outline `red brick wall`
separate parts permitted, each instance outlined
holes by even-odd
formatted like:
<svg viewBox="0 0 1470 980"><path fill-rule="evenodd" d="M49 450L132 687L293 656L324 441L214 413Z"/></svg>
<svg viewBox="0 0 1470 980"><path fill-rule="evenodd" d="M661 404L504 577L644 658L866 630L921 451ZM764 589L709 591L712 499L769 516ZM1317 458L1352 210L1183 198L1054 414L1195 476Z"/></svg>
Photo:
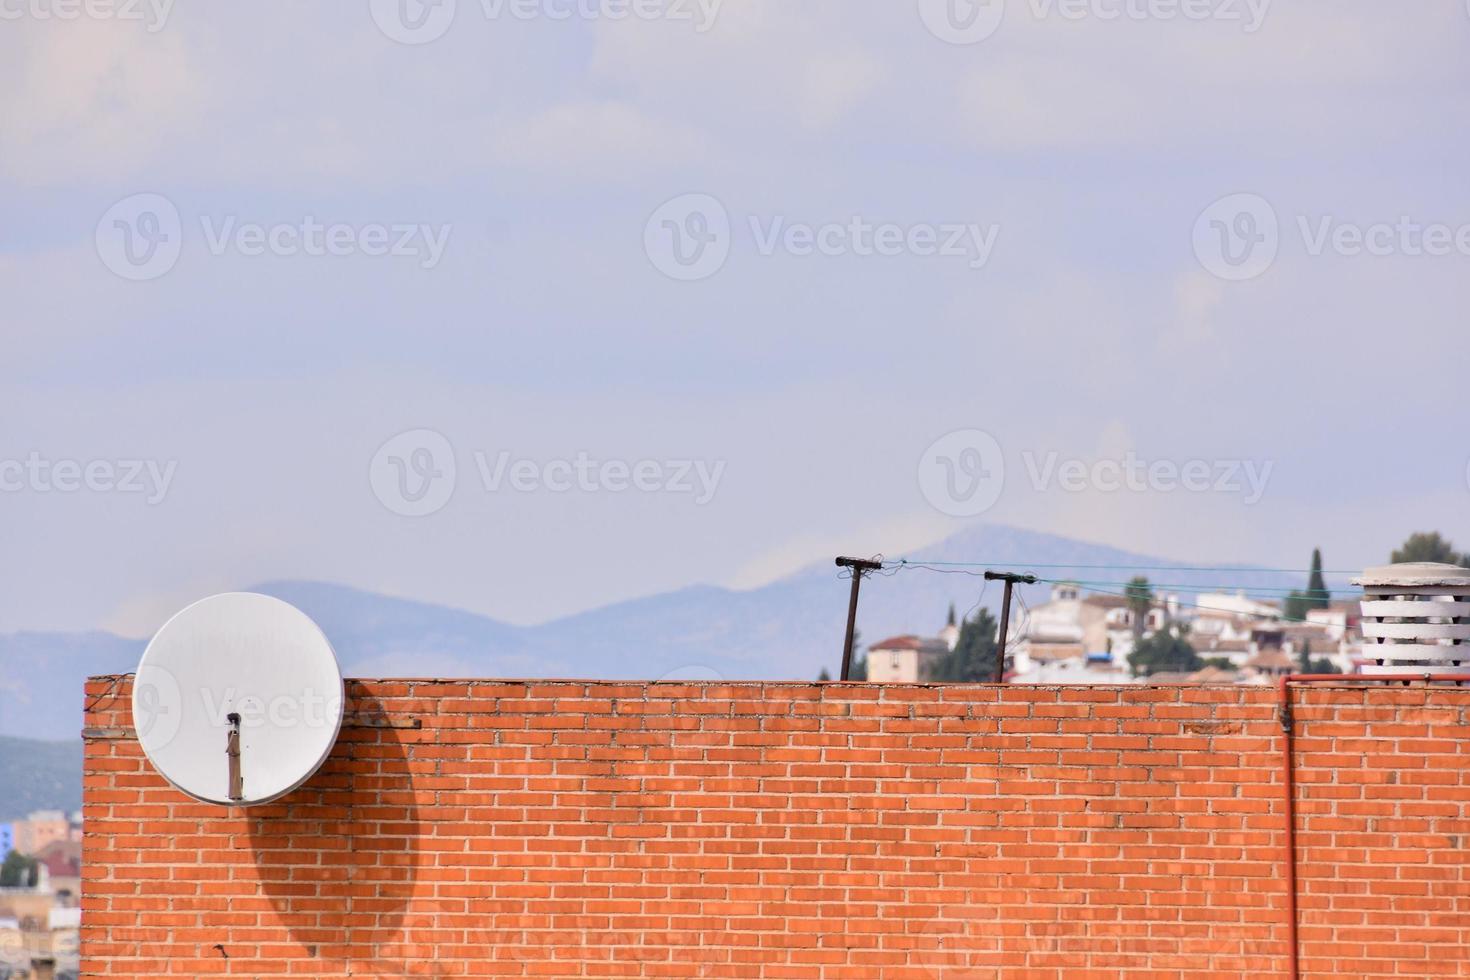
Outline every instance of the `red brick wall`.
<svg viewBox="0 0 1470 980"><path fill-rule="evenodd" d="M923 980L1114 978L1141 980L1284 977L1287 965L1279 729L1271 689L1069 688L350 681L347 726L324 771L284 802L246 811L193 804L150 770L130 732L128 681L103 677L88 684L83 974L104 976L773 978ZM1303 975L1310 978L1470 978L1470 691L1377 688L1297 692Z"/></svg>

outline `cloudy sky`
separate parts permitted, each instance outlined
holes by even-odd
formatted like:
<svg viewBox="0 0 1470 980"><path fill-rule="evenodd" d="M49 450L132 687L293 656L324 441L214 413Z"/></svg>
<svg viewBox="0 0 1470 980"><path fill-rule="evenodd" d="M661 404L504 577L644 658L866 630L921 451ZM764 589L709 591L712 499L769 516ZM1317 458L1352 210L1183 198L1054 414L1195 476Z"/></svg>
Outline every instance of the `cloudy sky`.
<svg viewBox="0 0 1470 980"><path fill-rule="evenodd" d="M202 3L0 0L0 295L4 295L0 395L0 630L109 628L143 636L185 600L271 578L317 578L464 607L522 624L694 582L754 586L836 552L898 552L931 542L978 518L1183 558L1300 566L1316 544L1335 568L1376 562L1411 529L1438 528L1470 545L1465 398L1470 227L1470 15L1463 0L991 0L508 0Z"/></svg>

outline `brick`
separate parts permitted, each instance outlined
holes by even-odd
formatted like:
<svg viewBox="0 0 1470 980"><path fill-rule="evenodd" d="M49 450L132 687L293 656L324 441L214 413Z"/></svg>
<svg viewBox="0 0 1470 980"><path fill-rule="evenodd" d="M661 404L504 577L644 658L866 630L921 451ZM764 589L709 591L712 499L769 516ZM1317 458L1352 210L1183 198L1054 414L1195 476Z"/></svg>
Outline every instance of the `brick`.
<svg viewBox="0 0 1470 980"><path fill-rule="evenodd" d="M290 799L244 812L189 802L154 774L131 737L88 739L84 765L86 879L82 969L85 976L343 978L350 976L771 978L775 980L932 980L979 976L1018 980L1252 980L1285 973L1280 742L1274 690L1241 688L1007 688L984 685L421 681L349 681L349 713L421 720L418 731L348 727L323 771ZM1340 688L1300 690L1295 760L1304 976L1380 980L1469 978L1470 690ZM88 727L128 728L129 678L88 679Z"/></svg>

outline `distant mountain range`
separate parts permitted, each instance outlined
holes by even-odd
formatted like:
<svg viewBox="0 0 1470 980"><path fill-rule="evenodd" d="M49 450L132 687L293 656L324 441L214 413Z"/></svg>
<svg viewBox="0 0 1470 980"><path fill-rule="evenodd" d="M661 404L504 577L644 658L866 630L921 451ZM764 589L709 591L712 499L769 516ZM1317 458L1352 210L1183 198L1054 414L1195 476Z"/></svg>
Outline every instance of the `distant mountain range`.
<svg viewBox="0 0 1470 980"><path fill-rule="evenodd" d="M272 582L244 587L292 602L315 620L329 637L348 676L660 679L814 679L823 667L837 673L849 591L829 557L795 574L751 591L701 586L623 602L524 628L463 611L317 582ZM95 631L91 633L25 633L0 636L0 734L46 739L75 739L81 725L82 681L89 674L132 672L146 643ZM1050 577L1126 581L1137 565L1176 568L1182 564L1056 536L982 524L964 530L916 556L934 562L979 562ZM858 626L868 642L907 632L932 635L942 627L951 602L962 616L978 603L998 610L1000 586L985 587L981 578L950 567L947 574L915 568L873 577L863 584ZM1226 584L1247 588L1305 588L1305 577L1269 571L1146 571L1154 581L1189 587L1178 591L1206 591ZM1050 587L1042 583L1021 590L1028 604L1046 600Z"/></svg>

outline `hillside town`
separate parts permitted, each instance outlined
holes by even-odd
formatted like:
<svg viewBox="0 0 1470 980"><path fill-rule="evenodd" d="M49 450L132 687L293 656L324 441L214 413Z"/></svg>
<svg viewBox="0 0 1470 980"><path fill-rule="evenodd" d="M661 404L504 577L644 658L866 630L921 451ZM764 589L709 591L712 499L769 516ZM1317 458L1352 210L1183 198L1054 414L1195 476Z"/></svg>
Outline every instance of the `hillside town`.
<svg viewBox="0 0 1470 980"><path fill-rule="evenodd" d="M82 880L82 814L39 810L22 819L0 824L0 849L6 854L0 869L0 980L68 980L78 975Z"/></svg>
<svg viewBox="0 0 1470 980"><path fill-rule="evenodd" d="M1053 584L1049 601L1031 608L1014 625L1007 643L1005 679L1013 684L1269 684L1291 672L1358 674L1370 661L1364 657L1357 601L1326 601L1296 617L1288 615L1284 605L1238 592L1138 596L1090 591L1077 583ZM962 632L952 609L947 623L935 636L897 635L868 646L866 679L881 682L920 682L942 678L940 666L956 649Z"/></svg>

